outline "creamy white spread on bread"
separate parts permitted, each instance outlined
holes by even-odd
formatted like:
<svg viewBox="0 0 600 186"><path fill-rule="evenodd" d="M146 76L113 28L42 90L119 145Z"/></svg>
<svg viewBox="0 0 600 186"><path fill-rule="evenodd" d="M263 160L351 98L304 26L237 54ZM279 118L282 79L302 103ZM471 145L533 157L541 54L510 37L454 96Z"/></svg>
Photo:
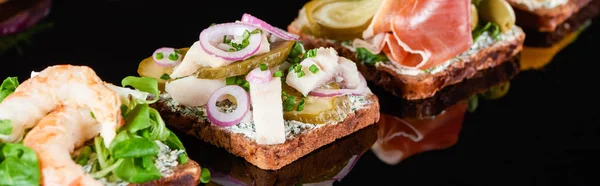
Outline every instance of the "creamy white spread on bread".
<svg viewBox="0 0 600 186"><path fill-rule="evenodd" d="M376 67L383 66L392 67L397 73L405 75L410 75L414 76L424 74L426 73L433 74L441 72L448 67L454 63L469 59L476 54L481 50L488 48L497 43L504 42L502 41L513 40L523 33L518 27L513 27L511 30L506 32L499 35L498 40L494 40L491 36L489 32L485 32L476 39L469 50L446 62L441 65L435 67L426 71L415 69L410 69L402 67L395 63L389 61L376 63Z"/></svg>
<svg viewBox="0 0 600 186"><path fill-rule="evenodd" d="M569 0L511 0L514 2L523 5L529 9L530 10L543 9L541 8L550 9L555 8L562 5L566 4Z"/></svg>
<svg viewBox="0 0 600 186"><path fill-rule="evenodd" d="M165 144L159 141L155 141L159 148L159 153L156 159L154 159L154 163L160 172L163 177L168 177L174 173L173 168L178 165L178 156L185 151L181 150L172 150ZM130 183L120 180L116 181L109 180L106 178L97 179L104 185L109 186L126 186ZM93 165L97 159L97 154L94 152L92 152L89 157L88 162L83 167L84 172L89 174L91 172Z"/></svg>
<svg viewBox="0 0 600 186"><path fill-rule="evenodd" d="M179 105L167 94L163 94L159 97L164 100L171 111L181 113L185 116L192 116L196 117L198 122L210 122L206 116L206 110L203 106L197 107L190 107ZM333 123L321 124L314 124L306 123L295 121L288 121L290 120L284 122L286 138L288 140L290 140L302 133L308 131L330 124L329 125L337 124L337 122ZM227 127L224 127L221 129L229 131L233 133L237 133L244 134L248 138L253 140L256 139L256 134L253 121L243 121L238 124ZM371 103L366 96L348 96L351 103L351 110L354 112L359 110ZM227 112L227 110L232 108L226 106L222 106L224 111Z"/></svg>

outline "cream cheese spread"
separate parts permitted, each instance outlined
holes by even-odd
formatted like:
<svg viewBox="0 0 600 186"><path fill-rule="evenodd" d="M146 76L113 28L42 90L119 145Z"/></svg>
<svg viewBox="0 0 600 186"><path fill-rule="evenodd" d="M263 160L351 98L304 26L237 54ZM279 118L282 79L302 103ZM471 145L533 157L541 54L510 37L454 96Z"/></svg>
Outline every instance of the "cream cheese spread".
<svg viewBox="0 0 600 186"><path fill-rule="evenodd" d="M190 107L179 105L167 94L163 94L159 97L166 101L168 107L174 112L179 112L186 116L191 115L197 117L197 120L201 122L210 122L207 118L206 113L206 109L203 107ZM284 122L286 138L288 140L290 140L306 131L314 129L327 125L332 125L338 123L314 124L306 123L295 121L291 121L289 120ZM255 140L256 138L256 134L253 121L243 121L238 124L227 127L223 127L220 129L231 131L229 132L244 134L244 136L250 139ZM370 103L366 96L349 96L351 103L351 108L353 112L357 111L364 107ZM220 108L226 112L228 108Z"/></svg>
<svg viewBox="0 0 600 186"><path fill-rule="evenodd" d="M526 6L529 10L533 10L545 8L546 9L551 9L565 4L570 0L513 0L513 2Z"/></svg>
<svg viewBox="0 0 600 186"><path fill-rule="evenodd" d="M416 69L411 69L403 67L395 63L389 61L376 63L376 67L385 66L394 69L397 73L406 75L410 75L414 76L424 74L426 73L433 74L441 72L448 67L454 63L469 59L483 49L488 48L495 44L499 43L506 40L512 40L519 36L522 31L517 27L513 27L510 31L500 34L497 40L493 39L489 32L485 32L481 35L475 40L470 48L465 52L452 59L449 60L441 65L434 67L426 72L422 70Z"/></svg>

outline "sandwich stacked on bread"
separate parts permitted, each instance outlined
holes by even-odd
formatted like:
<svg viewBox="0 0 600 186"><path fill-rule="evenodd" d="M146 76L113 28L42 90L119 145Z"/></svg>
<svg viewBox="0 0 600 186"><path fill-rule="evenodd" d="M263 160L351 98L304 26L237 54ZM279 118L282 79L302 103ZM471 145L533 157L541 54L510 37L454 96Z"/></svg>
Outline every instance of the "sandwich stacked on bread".
<svg viewBox="0 0 600 186"><path fill-rule="evenodd" d="M600 11L600 1L596 0L506 0L513 6L517 19L515 24L522 26L527 35L527 38L524 43L525 47L522 54L522 70L535 69L541 68L550 63L556 54L575 40L579 34L591 24L591 20L599 15Z"/></svg>
<svg viewBox="0 0 600 186"><path fill-rule="evenodd" d="M143 76L160 79L164 86L164 92L157 103L153 105L164 117L167 124L183 132L190 134L243 158L262 169L279 169L322 146L348 135L376 122L379 117L379 104L376 96L371 93L364 78L357 69L356 63L339 55L333 48L317 48L306 51L297 36L275 27L249 14L244 14L241 21L211 25L200 33L199 40L193 43L191 47L182 49L164 48L156 50L152 56L141 62L138 71Z"/></svg>
<svg viewBox="0 0 600 186"><path fill-rule="evenodd" d="M208 169L203 169L194 161L188 158L186 150L179 138L165 126L163 119L155 109L150 108L149 104L158 100L157 81L151 78L129 76L122 81L123 87L101 81L91 69L85 66L55 65L38 73L33 72L30 78L20 84L16 77L10 77L4 80L0 86L0 185L148 185L197 185L200 181L207 183ZM115 115L116 125L104 122L106 118L114 118Z"/></svg>
<svg viewBox="0 0 600 186"><path fill-rule="evenodd" d="M426 0L422 1L406 0L364 0L356 1L334 0L312 0L299 11L299 15L288 27L289 32L299 35L307 48L335 47L341 55L357 62L359 69L368 81L402 99L411 102L427 99L468 79L477 78L485 69L492 69L512 61L518 66L518 59L525 35L522 29L515 25L515 16L511 6L502 0L500 6L480 6L479 2L464 0L442 1ZM398 103L385 102L392 107ZM435 115L440 113L429 113Z"/></svg>

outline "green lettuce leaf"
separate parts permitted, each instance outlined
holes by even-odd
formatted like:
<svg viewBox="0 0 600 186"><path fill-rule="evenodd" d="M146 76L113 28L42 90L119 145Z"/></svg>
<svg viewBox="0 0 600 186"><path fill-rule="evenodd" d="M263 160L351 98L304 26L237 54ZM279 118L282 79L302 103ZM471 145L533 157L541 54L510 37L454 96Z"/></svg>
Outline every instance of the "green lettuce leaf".
<svg viewBox="0 0 600 186"><path fill-rule="evenodd" d="M148 101L147 103L150 104L155 103L159 98L159 94L158 83L156 79L147 77L141 77L129 76L125 78L124 78L121 83L123 87L128 86L130 86L140 91L147 92L153 94L154 96L153 100Z"/></svg>
<svg viewBox="0 0 600 186"><path fill-rule="evenodd" d="M369 65L374 66L377 62L388 61L388 59L385 55L381 54L374 54L364 48L356 48L356 58L364 65Z"/></svg>
<svg viewBox="0 0 600 186"><path fill-rule="evenodd" d="M9 77L5 79L0 86L0 102L1 102L8 96L14 92L19 85L19 82L17 77Z"/></svg>
<svg viewBox="0 0 600 186"><path fill-rule="evenodd" d="M37 157L35 152L31 149L21 144L4 144L0 143L0 185L9 185L30 186L28 185L36 186L40 184L40 176L39 165Z"/></svg>

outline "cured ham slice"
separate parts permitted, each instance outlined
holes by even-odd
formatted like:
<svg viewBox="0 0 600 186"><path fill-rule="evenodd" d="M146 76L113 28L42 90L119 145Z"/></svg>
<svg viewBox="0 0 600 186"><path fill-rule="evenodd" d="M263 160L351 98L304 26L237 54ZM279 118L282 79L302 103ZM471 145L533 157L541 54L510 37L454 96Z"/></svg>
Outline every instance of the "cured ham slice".
<svg viewBox="0 0 600 186"><path fill-rule="evenodd" d="M391 61L398 63L403 67L410 68L426 69L437 66L458 55L468 50L473 42L471 34L469 8L470 4L470 0L385 0L374 17L368 28L363 33L363 37L367 40L385 32L384 43L373 43L372 51L383 51ZM381 39L375 39L371 41L381 41Z"/></svg>

